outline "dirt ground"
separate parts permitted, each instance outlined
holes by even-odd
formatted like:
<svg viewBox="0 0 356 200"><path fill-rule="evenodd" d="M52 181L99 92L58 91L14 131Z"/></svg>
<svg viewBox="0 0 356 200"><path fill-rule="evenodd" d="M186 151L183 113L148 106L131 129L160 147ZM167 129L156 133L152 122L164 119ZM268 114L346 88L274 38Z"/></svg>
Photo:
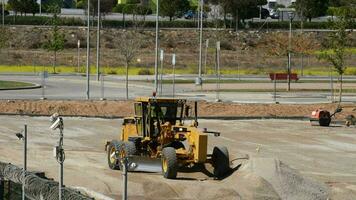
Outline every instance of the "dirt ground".
<svg viewBox="0 0 356 200"><path fill-rule="evenodd" d="M132 101L59 101L51 100L47 101L37 100L2 100L0 103L0 113L3 114L38 115L52 115L55 111L64 116L75 116L98 117L123 117L133 115L133 110ZM198 115L204 117L284 117L309 117L312 111L318 108L326 109L332 112L336 109L337 104L303 104L299 105L279 104L247 104L225 103L213 103L201 101L198 105ZM356 104L343 104L344 109L342 113L337 115L337 119L344 119L346 116L351 114L356 115Z"/></svg>
<svg viewBox="0 0 356 200"><path fill-rule="evenodd" d="M200 120L200 128L206 127L210 130L219 130L223 134L219 137L209 137L209 150L218 145L224 145L228 147L235 171L223 180L215 180L208 175L200 172L179 172L177 180L166 180L160 174L152 173L129 173L129 190L128 194L130 199L229 199L332 199L349 200L356 199L356 135L355 127L348 128L335 125L328 128L310 126L308 121L274 120ZM120 171L114 171L108 169L104 147L105 141L116 138L120 129L122 120L118 119L77 118L65 117L64 141L66 154L65 167L65 185L70 186L84 187L117 199L121 198L122 182ZM57 132L49 130L50 121L46 117L0 116L0 161L9 162L20 166L22 162L22 143L16 139L15 133L21 130L24 123L28 123L29 137L29 159L28 163L31 170L45 171L47 176L57 180L57 169L58 165L52 155L52 148L56 143L58 136ZM288 185L282 185L285 181L284 177L289 174L292 178L287 181ZM250 161L245 160L247 154ZM236 167L242 163L241 168Z"/></svg>

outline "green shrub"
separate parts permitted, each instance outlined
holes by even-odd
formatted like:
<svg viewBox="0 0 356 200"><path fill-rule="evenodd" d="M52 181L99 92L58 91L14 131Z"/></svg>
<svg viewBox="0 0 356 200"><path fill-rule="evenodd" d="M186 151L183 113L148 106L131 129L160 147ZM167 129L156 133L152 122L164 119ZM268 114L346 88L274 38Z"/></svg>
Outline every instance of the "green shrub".
<svg viewBox="0 0 356 200"><path fill-rule="evenodd" d="M118 72L114 69L108 69L106 72L106 74L112 75L116 75L117 73Z"/></svg>
<svg viewBox="0 0 356 200"><path fill-rule="evenodd" d="M138 75L152 75L153 73L148 69L141 69L138 71Z"/></svg>
<svg viewBox="0 0 356 200"><path fill-rule="evenodd" d="M123 11L125 4L117 4L113 9L112 11L115 13L123 13Z"/></svg>

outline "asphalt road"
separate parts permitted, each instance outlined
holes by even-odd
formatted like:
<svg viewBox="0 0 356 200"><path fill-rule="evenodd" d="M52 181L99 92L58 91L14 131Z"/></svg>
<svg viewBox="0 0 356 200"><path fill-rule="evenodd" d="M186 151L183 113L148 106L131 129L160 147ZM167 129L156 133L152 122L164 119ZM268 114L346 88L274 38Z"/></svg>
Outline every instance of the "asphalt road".
<svg viewBox="0 0 356 200"><path fill-rule="evenodd" d="M176 84L176 96L205 100L210 101L215 101L217 97L224 101L240 103L274 103L274 92L233 92L229 91L221 92L217 95L215 91L216 85L214 82L209 84L204 84L202 91L200 86L192 84ZM79 75L51 75L46 80L44 92L44 97L48 99L63 100L67 99L82 100L86 100L86 77ZM278 92L275 100L282 103L325 103L330 102L330 92ZM129 84L129 98L133 99L138 96L151 96L154 89L153 76L131 76ZM126 99L126 93L124 77L120 76L106 76L104 82L104 98L109 99ZM0 99L38 99L42 98L43 89L32 89L30 90L22 90L0 91ZM265 89L269 91L273 89L273 82L257 83L248 83L241 83L221 84L221 89L235 90L244 89ZM42 81L39 75L4 75L0 75L0 80L8 80L29 82L41 85ZM102 91L101 82L96 81L95 76L91 76L90 87L90 99L100 99L102 96ZM308 88L312 89L329 88L329 83L325 82L323 83L292 83L292 88ZM171 97L173 92L172 84L163 84L163 95ZM242 80L254 81L269 80L265 77L244 76L239 78ZM343 100L349 102L356 102L356 94L347 94ZM189 75L181 75L176 77L177 80L194 80L195 76ZM345 83L345 87L350 88L356 88L356 83ZM278 89L286 88L286 83L278 83ZM324 80L324 77L315 77L312 79ZM355 77L346 77L346 80L355 80ZM164 79L171 80L172 76L165 76ZM224 77L224 79L237 79L233 77ZM207 77L207 79L213 79L213 77ZM311 79L307 77L306 80Z"/></svg>

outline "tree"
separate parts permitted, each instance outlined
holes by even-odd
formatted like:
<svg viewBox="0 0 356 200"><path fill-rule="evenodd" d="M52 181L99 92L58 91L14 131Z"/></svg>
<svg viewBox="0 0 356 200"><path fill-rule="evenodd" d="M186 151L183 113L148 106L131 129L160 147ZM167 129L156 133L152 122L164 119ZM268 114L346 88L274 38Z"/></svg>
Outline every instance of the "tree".
<svg viewBox="0 0 356 200"><path fill-rule="evenodd" d="M123 33L119 35L116 39L116 43L121 47L117 50L119 50L119 54L123 57L125 63L126 75L126 80L125 78L126 84L126 99L130 98L129 97L128 84L128 69L131 62L135 59L142 44L142 42L139 38L139 36L133 32L128 32L124 31Z"/></svg>
<svg viewBox="0 0 356 200"><path fill-rule="evenodd" d="M348 33L346 30L349 25L353 22L353 18L350 17L350 8L346 7L336 10L334 15L337 16L337 20L330 22L330 28L336 31L329 35L327 44L327 48L329 48L329 51L324 51L320 56L320 58L325 60L331 63L339 76L339 84L340 82L339 91L339 107L343 99L342 98L343 76L346 69L345 62L345 58L346 54L345 50L347 46L348 42Z"/></svg>
<svg viewBox="0 0 356 200"><path fill-rule="evenodd" d="M100 0L100 12L105 15L106 14L112 12L112 11L114 7L117 3L117 0ZM90 0L90 5L91 13L93 13L93 16L97 16L98 4L98 0ZM87 0L83 0L83 4L86 11L87 9Z"/></svg>
<svg viewBox="0 0 356 200"><path fill-rule="evenodd" d="M53 15L52 20L51 18L52 30L51 37L49 37L49 40L44 44L44 48L48 50L53 52L53 73L56 73L57 56L57 52L61 51L64 49L65 37L63 33L60 33L60 31L58 25L60 21L59 17L58 16L58 8L57 6L59 5L53 5L53 7L48 10L52 11Z"/></svg>
<svg viewBox="0 0 356 200"><path fill-rule="evenodd" d="M190 9L190 5L188 0L160 0L159 5L159 12L160 16L165 16L169 17L170 21L172 21L174 17L179 17L183 15L183 13L184 13Z"/></svg>
<svg viewBox="0 0 356 200"><path fill-rule="evenodd" d="M9 6L11 10L12 10L15 12L15 16L19 11L21 14L32 13L34 16L37 11L38 13L39 7L39 6L36 1L37 0L9 0L8 3Z"/></svg>
<svg viewBox="0 0 356 200"><path fill-rule="evenodd" d="M245 19L247 19L259 16L259 7L268 3L267 2L266 0L210 0L209 2L215 5L220 5L223 10L224 19L224 23L226 23L226 17L229 13L233 15L234 19L235 22L236 20L236 26L241 19L244 23Z"/></svg>
<svg viewBox="0 0 356 200"><path fill-rule="evenodd" d="M326 14L327 10L329 5L328 4L329 0L297 0L295 6L296 9L298 13L301 17L309 19L310 22L312 18L322 16Z"/></svg>

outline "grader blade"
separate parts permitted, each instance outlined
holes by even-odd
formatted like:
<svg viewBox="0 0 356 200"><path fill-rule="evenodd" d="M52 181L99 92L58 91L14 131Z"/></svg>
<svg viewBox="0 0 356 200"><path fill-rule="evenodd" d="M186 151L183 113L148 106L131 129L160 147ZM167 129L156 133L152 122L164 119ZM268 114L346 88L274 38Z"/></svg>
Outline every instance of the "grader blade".
<svg viewBox="0 0 356 200"><path fill-rule="evenodd" d="M161 160L159 159L151 158L147 157L135 156L130 156L129 161L129 171L148 172L162 173L162 169Z"/></svg>

